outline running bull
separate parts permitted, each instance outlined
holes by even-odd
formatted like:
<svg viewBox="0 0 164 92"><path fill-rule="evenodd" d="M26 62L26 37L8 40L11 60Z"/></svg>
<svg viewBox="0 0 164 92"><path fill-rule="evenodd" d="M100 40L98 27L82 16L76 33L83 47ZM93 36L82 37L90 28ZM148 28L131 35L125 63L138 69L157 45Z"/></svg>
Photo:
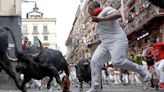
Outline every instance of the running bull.
<svg viewBox="0 0 164 92"><path fill-rule="evenodd" d="M81 59L77 64L75 67L76 69L76 74L78 79L80 83L80 91L84 90L83 89L83 82L86 82L90 84L90 87L91 85L90 81L91 83L91 72L90 63L88 59ZM102 89L102 84L101 87Z"/></svg>
<svg viewBox="0 0 164 92"><path fill-rule="evenodd" d="M60 51L47 48L41 49L41 51L39 51L34 57L34 54L30 55L31 52L36 52L34 51L29 51L31 50L35 50L29 48L27 52L22 59L20 64L16 67L16 71L21 72L24 74L24 79L22 83L22 88L25 89L25 85L25 84L31 80L31 78L37 79L39 80L45 77L45 76L49 76L50 78L49 82L48 83L47 88L50 88L50 82L52 81L53 77L55 77L58 84L59 83L61 86L61 82L58 71L64 71L68 77L69 75L68 65L67 62L64 57ZM31 62L28 61L30 59L35 61ZM26 92L25 90L23 91Z"/></svg>

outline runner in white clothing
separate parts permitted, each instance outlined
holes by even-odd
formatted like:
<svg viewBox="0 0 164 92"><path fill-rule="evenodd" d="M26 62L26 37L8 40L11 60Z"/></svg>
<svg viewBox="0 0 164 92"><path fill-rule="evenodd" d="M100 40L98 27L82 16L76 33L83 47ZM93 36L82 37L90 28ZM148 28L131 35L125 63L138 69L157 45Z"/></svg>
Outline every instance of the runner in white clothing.
<svg viewBox="0 0 164 92"><path fill-rule="evenodd" d="M88 12L91 16L93 22L97 22L96 29L101 41L101 43L97 48L94 53L91 59L91 69L92 83L92 87L86 92L100 92L100 84L101 74L101 70L104 64L111 60L114 67L124 68L122 69L133 71L138 73L143 77L145 81L149 81L151 77L150 73L142 68L141 66L130 61L126 58L128 46L128 40L125 33L120 25L119 21L117 20L122 17L121 16L120 12L115 9L111 7L107 7L103 8L100 6L99 2L93 1L91 1L88 6Z"/></svg>

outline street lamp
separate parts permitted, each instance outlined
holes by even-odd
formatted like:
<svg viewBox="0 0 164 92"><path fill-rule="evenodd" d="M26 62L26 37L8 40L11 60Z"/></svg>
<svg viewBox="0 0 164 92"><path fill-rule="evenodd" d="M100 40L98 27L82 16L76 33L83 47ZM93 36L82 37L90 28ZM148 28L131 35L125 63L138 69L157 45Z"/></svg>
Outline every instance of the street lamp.
<svg viewBox="0 0 164 92"><path fill-rule="evenodd" d="M36 11L40 9L37 7L36 1L29 1L25 0L22 2L29 3L30 2L35 3L35 8L34 6L33 10Z"/></svg>

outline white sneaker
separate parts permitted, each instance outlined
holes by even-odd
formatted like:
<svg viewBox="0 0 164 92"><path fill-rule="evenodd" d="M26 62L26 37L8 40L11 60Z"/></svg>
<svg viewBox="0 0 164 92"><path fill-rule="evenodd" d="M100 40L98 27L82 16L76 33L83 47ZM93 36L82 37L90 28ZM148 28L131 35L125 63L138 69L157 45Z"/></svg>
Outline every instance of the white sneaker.
<svg viewBox="0 0 164 92"><path fill-rule="evenodd" d="M51 88L47 91L49 92L53 92L53 87L49 87Z"/></svg>
<svg viewBox="0 0 164 92"><path fill-rule="evenodd" d="M144 82L150 81L152 77L150 72L147 70L142 66L142 71L140 72L140 76L143 78Z"/></svg>
<svg viewBox="0 0 164 92"><path fill-rule="evenodd" d="M101 92L101 89L95 89L91 88L87 91L85 92Z"/></svg>
<svg viewBox="0 0 164 92"><path fill-rule="evenodd" d="M147 82L151 80L152 76L149 72L144 78L144 82Z"/></svg>
<svg viewBox="0 0 164 92"><path fill-rule="evenodd" d="M144 80L145 84L144 82L145 86L144 89L149 89L147 88L151 87L151 78L152 78L151 74L146 75L144 78Z"/></svg>
<svg viewBox="0 0 164 92"><path fill-rule="evenodd" d="M145 86L144 89L148 89L151 85L151 78L152 78L151 74L148 70L143 67L142 68L142 72L141 70L140 76L143 78Z"/></svg>

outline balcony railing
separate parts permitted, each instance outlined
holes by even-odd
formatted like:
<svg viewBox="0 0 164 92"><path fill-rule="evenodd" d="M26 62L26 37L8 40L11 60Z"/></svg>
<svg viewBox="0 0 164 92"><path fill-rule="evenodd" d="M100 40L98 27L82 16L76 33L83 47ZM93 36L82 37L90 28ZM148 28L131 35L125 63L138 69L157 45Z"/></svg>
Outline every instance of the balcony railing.
<svg viewBox="0 0 164 92"><path fill-rule="evenodd" d="M42 34L44 35L48 35L50 33L47 31L43 31Z"/></svg>
<svg viewBox="0 0 164 92"><path fill-rule="evenodd" d="M128 34L134 31L139 29L143 25L153 18L157 15L159 14L159 10L160 10L159 8L149 3L144 4L140 5L142 4L136 4L136 5L139 10L130 14L130 16L128 16L127 22L128 23L124 25L124 29L125 29L127 34ZM141 7L143 8L140 8Z"/></svg>
<svg viewBox="0 0 164 92"><path fill-rule="evenodd" d="M87 45L90 45L98 42L96 41L99 41L99 36L96 34L95 34L91 36L90 37L87 41Z"/></svg>
<svg viewBox="0 0 164 92"><path fill-rule="evenodd" d="M34 31L34 29L32 34L34 35L38 35L40 33L38 31Z"/></svg>

